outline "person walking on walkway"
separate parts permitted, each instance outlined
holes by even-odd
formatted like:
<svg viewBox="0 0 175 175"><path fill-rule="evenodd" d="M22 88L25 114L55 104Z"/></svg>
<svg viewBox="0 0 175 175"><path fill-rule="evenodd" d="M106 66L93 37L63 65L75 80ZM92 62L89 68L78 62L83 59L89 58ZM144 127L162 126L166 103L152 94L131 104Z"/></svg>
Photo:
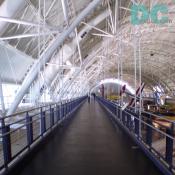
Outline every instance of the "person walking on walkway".
<svg viewBox="0 0 175 175"><path fill-rule="evenodd" d="M88 103L90 103L90 95L88 95Z"/></svg>
<svg viewBox="0 0 175 175"><path fill-rule="evenodd" d="M96 94L94 93L93 92L94 102L96 98Z"/></svg>

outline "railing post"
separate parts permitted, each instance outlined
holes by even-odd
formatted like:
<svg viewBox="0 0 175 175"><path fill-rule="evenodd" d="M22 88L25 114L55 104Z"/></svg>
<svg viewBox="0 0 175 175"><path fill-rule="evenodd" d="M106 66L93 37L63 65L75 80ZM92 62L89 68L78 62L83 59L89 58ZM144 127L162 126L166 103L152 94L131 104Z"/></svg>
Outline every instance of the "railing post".
<svg viewBox="0 0 175 175"><path fill-rule="evenodd" d="M46 115L45 111L42 110L42 107L41 109L41 113L40 111L41 119L41 136L43 136L43 135L46 131L46 122L45 115Z"/></svg>
<svg viewBox="0 0 175 175"><path fill-rule="evenodd" d="M3 148L4 164L6 168L9 162L10 162L12 158L11 147L10 131L10 127L9 125L5 125L5 123L4 119L1 119L2 125L2 140Z"/></svg>
<svg viewBox="0 0 175 175"><path fill-rule="evenodd" d="M131 115L129 114L127 114L127 127L130 131L131 127Z"/></svg>
<svg viewBox="0 0 175 175"><path fill-rule="evenodd" d="M65 104L65 118L67 115L67 101Z"/></svg>
<svg viewBox="0 0 175 175"><path fill-rule="evenodd" d="M56 112L57 110L56 114L57 112L57 123L60 119L60 112L59 105L56 106Z"/></svg>
<svg viewBox="0 0 175 175"><path fill-rule="evenodd" d="M70 109L72 113L72 102L71 100Z"/></svg>
<svg viewBox="0 0 175 175"><path fill-rule="evenodd" d="M66 101L65 108L65 116L67 116L67 103Z"/></svg>
<svg viewBox="0 0 175 175"><path fill-rule="evenodd" d="M50 123L51 127L54 126L54 108L50 107Z"/></svg>
<svg viewBox="0 0 175 175"><path fill-rule="evenodd" d="M135 127L135 133L139 138L139 118L138 114L136 114L134 119Z"/></svg>
<svg viewBox="0 0 175 175"><path fill-rule="evenodd" d="M121 120L121 110L119 106L118 111L118 119Z"/></svg>
<svg viewBox="0 0 175 175"><path fill-rule="evenodd" d="M149 125L151 125L152 127L152 118L150 114L148 117L147 115L147 119L146 123L148 124L146 127L146 144L150 146L151 148L152 144L152 129Z"/></svg>
<svg viewBox="0 0 175 175"><path fill-rule="evenodd" d="M61 102L60 111L60 118L62 119L64 117L63 110L63 104Z"/></svg>
<svg viewBox="0 0 175 175"><path fill-rule="evenodd" d="M68 113L72 112L71 111L70 106L70 102L69 100L68 107Z"/></svg>
<svg viewBox="0 0 175 175"><path fill-rule="evenodd" d="M67 116L69 113L69 102L67 102Z"/></svg>
<svg viewBox="0 0 175 175"><path fill-rule="evenodd" d="M117 117L117 106L115 106L115 110L114 115L115 113L115 120Z"/></svg>
<svg viewBox="0 0 175 175"><path fill-rule="evenodd" d="M69 102L67 102L67 116L69 112Z"/></svg>
<svg viewBox="0 0 175 175"><path fill-rule="evenodd" d="M27 135L28 146L30 146L33 142L33 130L32 119L31 115L30 117L28 111L26 114L26 121Z"/></svg>
<svg viewBox="0 0 175 175"><path fill-rule="evenodd" d="M65 117L67 114L67 101L65 104Z"/></svg>
<svg viewBox="0 0 175 175"><path fill-rule="evenodd" d="M125 124L125 113L122 109L122 113L121 111L122 115L121 118L122 116L122 122L124 126Z"/></svg>
<svg viewBox="0 0 175 175"><path fill-rule="evenodd" d="M171 137L166 136L166 157L165 158L169 165L172 166L173 156L173 139L169 138ZM174 125L172 123L171 127L166 129L166 134L170 135L170 136L174 137L174 132L173 134L174 129Z"/></svg>
<svg viewBox="0 0 175 175"><path fill-rule="evenodd" d="M62 110L62 117L63 119L65 115L64 112L64 105L63 103L61 108Z"/></svg>

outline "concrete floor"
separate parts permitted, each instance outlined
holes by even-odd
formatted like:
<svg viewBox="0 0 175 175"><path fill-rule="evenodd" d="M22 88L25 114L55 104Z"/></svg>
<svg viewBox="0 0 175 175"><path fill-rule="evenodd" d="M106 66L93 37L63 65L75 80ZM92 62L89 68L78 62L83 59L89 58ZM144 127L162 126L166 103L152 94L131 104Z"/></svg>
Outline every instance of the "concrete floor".
<svg viewBox="0 0 175 175"><path fill-rule="evenodd" d="M161 174L153 164L136 146L128 136L119 128L114 128L111 122L107 117L106 112L101 108L97 102L92 101L90 105L86 102L78 112L69 125L61 131L59 130L48 143L42 146L42 149L33 156L31 161L27 163L27 165L20 167L17 172L13 172L13 174L22 175L87 175L155 175L159 175Z"/></svg>

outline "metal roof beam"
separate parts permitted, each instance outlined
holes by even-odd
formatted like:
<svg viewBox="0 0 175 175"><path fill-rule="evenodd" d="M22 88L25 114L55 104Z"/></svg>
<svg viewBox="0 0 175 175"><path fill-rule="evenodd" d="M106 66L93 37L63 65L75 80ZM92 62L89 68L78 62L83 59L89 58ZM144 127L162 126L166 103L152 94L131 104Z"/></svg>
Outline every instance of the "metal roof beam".
<svg viewBox="0 0 175 175"><path fill-rule="evenodd" d="M36 62L26 77L19 91L18 92L14 101L10 107L7 114L8 116L16 111L16 109L23 98L25 94L33 82L36 78L38 74L38 70L43 68L44 65L39 63L47 63L50 59L55 50L61 46L61 45L64 41L75 29L87 15L91 13L97 6L100 2L101 4L101 0L93 0L78 16L73 22L68 29L61 34L61 35L56 37L55 39L52 43L41 56L38 62Z"/></svg>
<svg viewBox="0 0 175 175"><path fill-rule="evenodd" d="M0 35L2 35L2 33L6 30L7 24L7 22L6 21L2 21L2 17L10 18L14 17L19 10L25 7L26 3L26 0L14 0L16 1L9 0L5 0L1 6L0 7L0 14L1 18L0 23Z"/></svg>

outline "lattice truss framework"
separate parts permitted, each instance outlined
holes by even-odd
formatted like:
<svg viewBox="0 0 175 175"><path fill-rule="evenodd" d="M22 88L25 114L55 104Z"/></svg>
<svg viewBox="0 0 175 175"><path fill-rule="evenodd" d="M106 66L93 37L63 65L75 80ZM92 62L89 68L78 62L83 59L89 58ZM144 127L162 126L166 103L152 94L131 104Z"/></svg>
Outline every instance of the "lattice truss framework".
<svg viewBox="0 0 175 175"><path fill-rule="evenodd" d="M146 82L147 88L151 89L155 86L161 86L167 95L174 95L175 87L175 83L174 79L175 73L175 37L174 33L175 21L175 2L172 0L118 0L102 0L95 9L88 15L81 22L66 38L59 47L55 49L48 61L43 61L42 59L53 44L55 40L62 36L65 30L69 29L71 25L81 13L92 2L88 0L21 0L17 3L9 0L2 0L0 8L0 41L1 39L0 48L2 51L0 55L0 73L2 82L14 83L22 85L27 81L32 70L36 64L40 65L38 69L38 74L33 80L28 89L19 97L21 98L27 93L32 92L33 102L37 102L46 91L50 94L53 101L58 101L63 98L71 98L85 94L100 81L106 78L117 78L128 82L135 88L142 82ZM167 4L169 11L169 22L163 25L154 24L150 22L137 26L132 25L130 21L131 7L132 4L144 4L150 9L155 5L162 3ZM10 12L1 10L4 4L8 7ZM21 93L20 88L17 97Z"/></svg>

